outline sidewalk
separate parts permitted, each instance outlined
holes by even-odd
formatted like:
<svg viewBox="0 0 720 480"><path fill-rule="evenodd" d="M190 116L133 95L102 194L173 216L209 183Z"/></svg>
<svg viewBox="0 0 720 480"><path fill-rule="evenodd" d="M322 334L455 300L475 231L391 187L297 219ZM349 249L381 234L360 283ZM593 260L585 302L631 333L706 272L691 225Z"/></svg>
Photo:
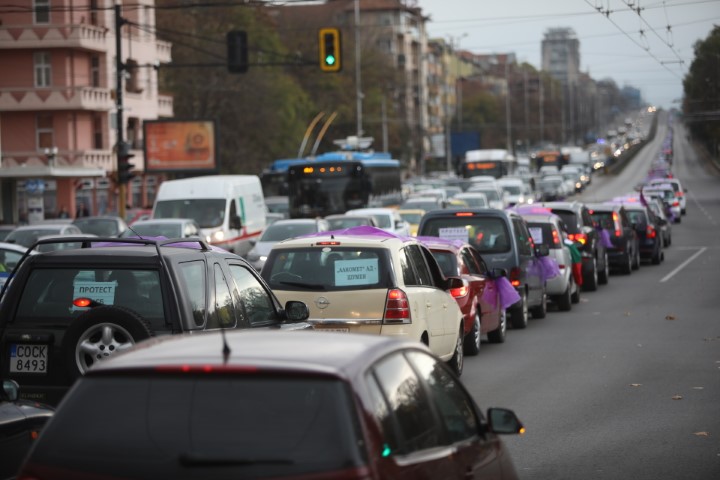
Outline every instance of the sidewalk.
<svg viewBox="0 0 720 480"><path fill-rule="evenodd" d="M711 167L717 172L720 173L720 158L713 158L711 154L700 144L694 141L690 140L688 142L697 156L702 162Z"/></svg>

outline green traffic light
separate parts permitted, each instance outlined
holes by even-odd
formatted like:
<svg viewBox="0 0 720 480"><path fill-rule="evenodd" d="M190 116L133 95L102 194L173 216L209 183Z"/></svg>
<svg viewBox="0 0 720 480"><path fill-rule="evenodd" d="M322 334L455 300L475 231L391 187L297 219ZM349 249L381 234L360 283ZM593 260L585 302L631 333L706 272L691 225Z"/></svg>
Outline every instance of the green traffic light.
<svg viewBox="0 0 720 480"><path fill-rule="evenodd" d="M332 55L327 55L325 59L325 63L328 65L334 65L336 60L335 61L335 57Z"/></svg>

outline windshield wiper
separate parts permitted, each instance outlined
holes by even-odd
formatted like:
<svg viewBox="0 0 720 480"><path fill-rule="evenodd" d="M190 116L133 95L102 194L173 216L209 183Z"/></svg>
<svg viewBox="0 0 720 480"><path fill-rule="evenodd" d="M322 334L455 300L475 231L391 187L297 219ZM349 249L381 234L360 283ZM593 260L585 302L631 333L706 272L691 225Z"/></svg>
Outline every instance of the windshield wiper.
<svg viewBox="0 0 720 480"><path fill-rule="evenodd" d="M283 285L299 287L308 289L313 290L324 290L325 286L321 284L310 284L302 282L286 281L277 281L277 283Z"/></svg>
<svg viewBox="0 0 720 480"><path fill-rule="evenodd" d="M242 457L220 456L216 454L194 453L184 453L179 455L178 459L181 465L190 467L201 466L240 466L263 465L293 465L294 461L287 458L259 457Z"/></svg>

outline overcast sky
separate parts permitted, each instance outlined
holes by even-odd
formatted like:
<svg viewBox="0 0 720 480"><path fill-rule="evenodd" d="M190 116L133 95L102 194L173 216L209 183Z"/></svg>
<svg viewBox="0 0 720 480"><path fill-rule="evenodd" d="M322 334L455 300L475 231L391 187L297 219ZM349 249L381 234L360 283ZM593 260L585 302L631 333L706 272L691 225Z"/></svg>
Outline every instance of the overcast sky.
<svg viewBox="0 0 720 480"><path fill-rule="evenodd" d="M595 80L611 77L620 87L631 85L640 89L646 102L666 108L677 107L682 96L682 81L694 57L693 45L696 41L707 37L715 24L720 24L720 0L416 0L425 15L429 16L428 33L431 38L444 38L456 42L461 49L477 53L497 53L514 52L519 62L528 62L537 68L541 68L541 43L545 31L550 28L567 27L574 29L580 43L581 70L588 73ZM628 4L642 7L640 15L629 9ZM611 11L609 16L599 13L596 7Z"/></svg>

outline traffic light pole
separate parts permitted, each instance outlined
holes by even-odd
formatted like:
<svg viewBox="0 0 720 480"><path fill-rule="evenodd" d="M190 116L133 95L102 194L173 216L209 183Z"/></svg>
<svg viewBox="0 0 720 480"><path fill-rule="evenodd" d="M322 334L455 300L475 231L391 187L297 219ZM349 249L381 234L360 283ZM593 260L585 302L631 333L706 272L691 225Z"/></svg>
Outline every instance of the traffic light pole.
<svg viewBox="0 0 720 480"><path fill-rule="evenodd" d="M124 219L126 214L126 183L120 181L119 177L120 171L120 155L123 150L124 138L124 133L123 128L124 124L123 113L124 109L123 100L123 81L125 66L122 60L121 37L121 28L125 21L121 16L121 5L116 3L114 7L115 18L116 74L116 149L115 147L118 179L118 208L119 216Z"/></svg>

